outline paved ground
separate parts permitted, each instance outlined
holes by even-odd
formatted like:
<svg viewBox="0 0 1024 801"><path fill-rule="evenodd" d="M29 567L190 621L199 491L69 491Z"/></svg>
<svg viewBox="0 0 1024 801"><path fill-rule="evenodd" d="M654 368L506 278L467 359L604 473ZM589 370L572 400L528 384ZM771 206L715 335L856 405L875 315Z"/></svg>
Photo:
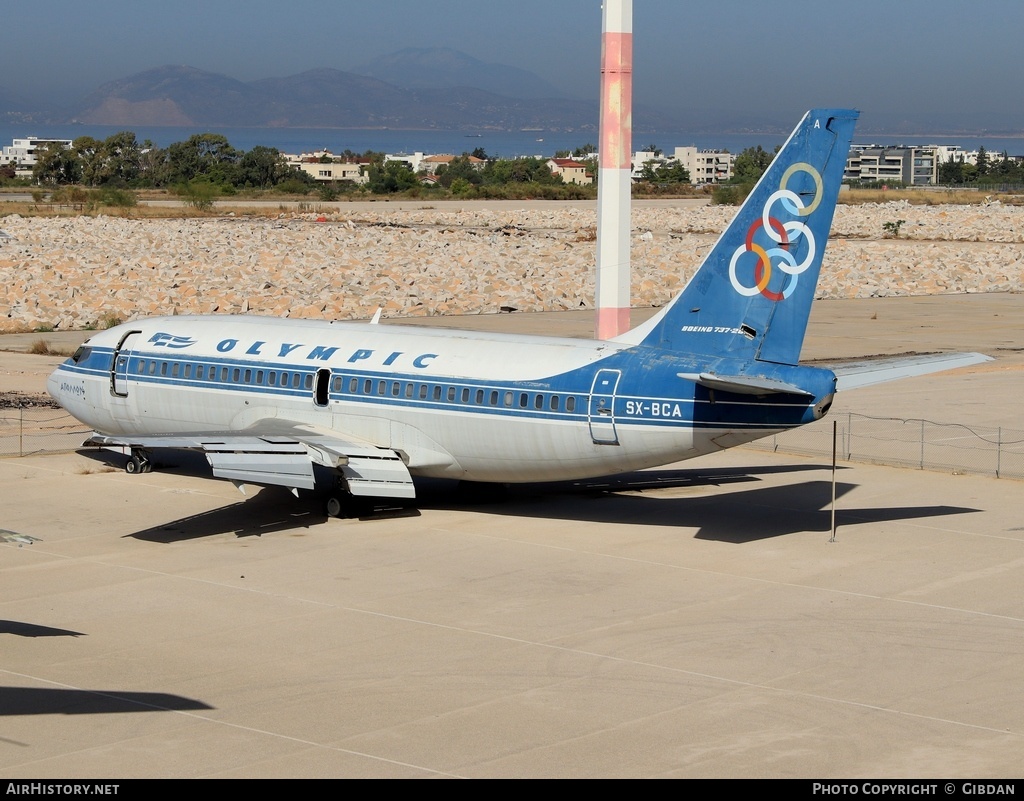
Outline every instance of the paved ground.
<svg viewBox="0 0 1024 801"><path fill-rule="evenodd" d="M0 777L269 776L585 776L1011 777L1019 775L1024 742L1024 595L1024 482L859 465L838 472L838 541L829 543L830 472L820 460L736 451L608 482L521 488L506 496L459 494L444 484L427 486L419 510L397 510L359 521L326 520L314 506L270 488L244 498L228 484L200 479L195 463L133 477L82 454L0 459L0 720ZM919 416L981 418L1024 429L1019 412L1022 330L1021 295L819 303L805 349L807 358L843 358L885 352L980 348L999 357L989 365L850 393L835 408L916 410ZM0 388L30 385L49 368L45 358L0 353ZM561 333L590 330L584 318L509 315L489 322Z"/></svg>

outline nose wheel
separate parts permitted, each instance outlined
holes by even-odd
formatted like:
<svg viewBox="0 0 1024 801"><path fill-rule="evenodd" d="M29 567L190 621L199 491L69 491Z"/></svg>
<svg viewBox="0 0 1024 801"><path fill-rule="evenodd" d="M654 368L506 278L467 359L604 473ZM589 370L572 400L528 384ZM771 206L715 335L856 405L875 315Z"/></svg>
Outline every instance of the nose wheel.
<svg viewBox="0 0 1024 801"><path fill-rule="evenodd" d="M144 451L138 450L133 450L131 457L125 466L125 471L129 474L148 473L152 471L152 463L149 457L149 454Z"/></svg>

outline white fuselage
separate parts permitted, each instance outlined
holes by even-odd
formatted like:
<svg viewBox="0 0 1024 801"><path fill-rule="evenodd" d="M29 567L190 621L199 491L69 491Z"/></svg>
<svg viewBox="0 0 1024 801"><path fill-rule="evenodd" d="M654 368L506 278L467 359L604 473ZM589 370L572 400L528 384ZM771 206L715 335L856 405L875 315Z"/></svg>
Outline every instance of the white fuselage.
<svg viewBox="0 0 1024 801"><path fill-rule="evenodd" d="M329 433L397 452L414 475L511 482L581 478L664 464L742 443L797 424L808 404L772 405L773 416L763 416L764 405L751 398L707 399L679 374L692 365L676 357L611 342L497 335L401 326L212 316L153 318L123 325L90 338L84 356L64 363L50 378L49 390L71 413L103 434L130 436L190 435L235 432L275 433L300 427L309 432Z"/></svg>

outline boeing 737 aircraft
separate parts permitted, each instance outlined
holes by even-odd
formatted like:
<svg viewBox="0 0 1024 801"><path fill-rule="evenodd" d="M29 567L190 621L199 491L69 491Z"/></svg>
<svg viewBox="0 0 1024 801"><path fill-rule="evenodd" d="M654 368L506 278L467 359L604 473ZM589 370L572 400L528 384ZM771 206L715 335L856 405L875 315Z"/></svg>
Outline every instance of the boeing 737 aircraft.
<svg viewBox="0 0 1024 801"><path fill-rule="evenodd" d="M836 390L985 361L980 354L959 354L856 367L844 373L797 364L856 118L856 111L823 109L808 112L683 291L647 323L611 341L527 337L374 324L232 316L175 316L136 320L94 335L49 377L48 391L66 409L97 432L87 444L130 448L129 473L149 471L152 449L181 448L203 451L215 476L236 482L314 490L318 474L332 476L327 513L338 516L352 495L414 499L413 475L487 482L520 482L585 478L662 465L745 443L817 420L827 413Z"/></svg>

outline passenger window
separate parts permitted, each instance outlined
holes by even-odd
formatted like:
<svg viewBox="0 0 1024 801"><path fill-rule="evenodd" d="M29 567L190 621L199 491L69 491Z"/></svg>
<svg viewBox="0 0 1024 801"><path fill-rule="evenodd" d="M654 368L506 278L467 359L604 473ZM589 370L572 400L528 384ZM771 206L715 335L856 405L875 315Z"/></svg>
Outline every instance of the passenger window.
<svg viewBox="0 0 1024 801"><path fill-rule="evenodd" d="M264 375L265 375L263 370L258 370L256 374L256 383L260 385L264 384Z"/></svg>
<svg viewBox="0 0 1024 801"><path fill-rule="evenodd" d="M574 412L576 404L576 400L575 396L570 396L566 398L565 408L566 412Z"/></svg>
<svg viewBox="0 0 1024 801"><path fill-rule="evenodd" d="M514 396L512 391L506 391L504 399L504 405L507 407L511 407L513 404L513 398Z"/></svg>
<svg viewBox="0 0 1024 801"><path fill-rule="evenodd" d="M161 362L161 368L160 372L161 376L167 376L168 372L168 362Z"/></svg>
<svg viewBox="0 0 1024 801"><path fill-rule="evenodd" d="M342 378L339 376L335 376L332 382L332 388L335 393L340 393L342 386Z"/></svg>
<svg viewBox="0 0 1024 801"><path fill-rule="evenodd" d="M292 373L292 388L299 388L301 377L301 373ZM308 380L306 388L309 389L310 387L312 376L307 376Z"/></svg>
<svg viewBox="0 0 1024 801"><path fill-rule="evenodd" d="M195 373L197 380L203 380L205 371L204 365L197 365Z"/></svg>
<svg viewBox="0 0 1024 801"><path fill-rule="evenodd" d="M311 390L313 385L313 374L307 373L304 377L303 387L307 390ZM298 377L298 374L295 375Z"/></svg>
<svg viewBox="0 0 1024 801"><path fill-rule="evenodd" d="M146 364L145 360L140 359L137 363L137 370L140 375L144 375L146 371ZM74 359L77 363L78 359Z"/></svg>
<svg viewBox="0 0 1024 801"><path fill-rule="evenodd" d="M155 375L157 364L154 360L149 363L149 375Z"/></svg>
<svg viewBox="0 0 1024 801"><path fill-rule="evenodd" d="M172 369L171 373L173 378L178 378L179 376L180 367L179 363L172 363Z"/></svg>
<svg viewBox="0 0 1024 801"><path fill-rule="evenodd" d="M419 387L419 399L426 399L428 394L428 386L422 383Z"/></svg>
<svg viewBox="0 0 1024 801"><path fill-rule="evenodd" d="M543 396L539 394L535 396L534 404L534 408L539 410L543 408Z"/></svg>
<svg viewBox="0 0 1024 801"><path fill-rule="evenodd" d="M251 369L246 369L244 372L244 383L249 384L252 382L252 373Z"/></svg>
<svg viewBox="0 0 1024 801"><path fill-rule="evenodd" d="M239 383L241 374L240 368L234 368L232 371L232 383Z"/></svg>
<svg viewBox="0 0 1024 801"><path fill-rule="evenodd" d="M192 372L192 367L191 363L186 363L184 366L184 379L190 379Z"/></svg>
<svg viewBox="0 0 1024 801"><path fill-rule="evenodd" d="M222 366L220 374L220 381L226 383L228 379L228 368Z"/></svg>
<svg viewBox="0 0 1024 801"><path fill-rule="evenodd" d="M378 381L377 390L377 394L381 396L385 395L386 391L386 382L382 380Z"/></svg>
<svg viewBox="0 0 1024 801"><path fill-rule="evenodd" d="M370 394L372 391L372 382L370 379L366 379L364 382L363 394Z"/></svg>
<svg viewBox="0 0 1024 801"><path fill-rule="evenodd" d="M413 396L414 385L411 383L405 384L405 397L411 399Z"/></svg>
<svg viewBox="0 0 1024 801"><path fill-rule="evenodd" d="M437 401L441 400L442 394L442 389L440 385L435 385L433 389L433 400Z"/></svg>
<svg viewBox="0 0 1024 801"><path fill-rule="evenodd" d="M484 400L484 391L481 389L477 389L475 396L475 403L478 405L482 405Z"/></svg>
<svg viewBox="0 0 1024 801"><path fill-rule="evenodd" d="M277 375L276 371L271 371L268 375L268 382L270 386L275 386L277 382Z"/></svg>
<svg viewBox="0 0 1024 801"><path fill-rule="evenodd" d="M358 389L358 379L354 377L350 379L349 386L349 392L353 394L357 393Z"/></svg>
<svg viewBox="0 0 1024 801"><path fill-rule="evenodd" d="M455 400L456 396L456 387L450 386L447 391L447 400L451 402Z"/></svg>
<svg viewBox="0 0 1024 801"><path fill-rule="evenodd" d="M400 384L397 382L392 382L391 393L393 397L398 397L400 393Z"/></svg>
<svg viewBox="0 0 1024 801"><path fill-rule="evenodd" d="M550 399L550 407L552 411L559 411L559 395L552 395Z"/></svg>
<svg viewBox="0 0 1024 801"><path fill-rule="evenodd" d="M498 406L498 391L491 391L490 395L489 404L491 406Z"/></svg>

